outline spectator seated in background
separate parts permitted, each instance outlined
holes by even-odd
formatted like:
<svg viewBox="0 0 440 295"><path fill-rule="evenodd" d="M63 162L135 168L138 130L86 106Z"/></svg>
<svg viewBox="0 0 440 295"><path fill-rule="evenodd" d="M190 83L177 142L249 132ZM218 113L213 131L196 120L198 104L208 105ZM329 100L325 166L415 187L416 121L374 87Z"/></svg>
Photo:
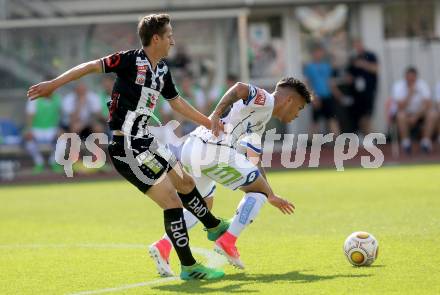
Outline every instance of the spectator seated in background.
<svg viewBox="0 0 440 295"><path fill-rule="evenodd" d="M20 131L16 124L10 119L4 118L0 118L0 148L2 149L5 147L10 147L14 148L16 145L18 148L20 143L21 145L21 140Z"/></svg>
<svg viewBox="0 0 440 295"><path fill-rule="evenodd" d="M4 118L0 118L0 147L5 146L12 146L19 145L21 142L21 138L20 134L19 129L15 123L10 119Z"/></svg>
<svg viewBox="0 0 440 295"><path fill-rule="evenodd" d="M304 73L307 83L316 96L312 102L313 106L313 119L312 132L315 134L319 132L319 120L324 119L330 131L331 132L338 136L339 132L339 125L335 115L335 104L336 102L333 96L332 84L333 70L331 64L325 59L326 51L320 46L316 46L312 51L312 61L306 64L304 68Z"/></svg>
<svg viewBox="0 0 440 295"><path fill-rule="evenodd" d="M77 133L82 140L85 140L91 133L104 133L105 129L103 122L99 119L102 118L102 107L100 99L98 95L88 90L87 86L79 81L74 91L63 98L62 105L62 112L61 125L64 132ZM59 144L65 152L67 143L65 141ZM104 159L97 159L97 161L104 161Z"/></svg>
<svg viewBox="0 0 440 295"><path fill-rule="evenodd" d="M22 139L19 128L17 126L14 121L8 118L0 118L0 181L8 181L12 180L16 177L16 173L20 166L18 161L11 158L11 154L16 154L17 151L21 150L21 145Z"/></svg>
<svg viewBox="0 0 440 295"><path fill-rule="evenodd" d="M411 148L410 129L421 126L422 128L422 134L421 145L422 151L428 153L432 151L432 144L431 139L437 118L437 113L432 104L430 89L427 83L423 80L418 78L417 68L410 67L406 70L404 79L396 82L393 86L392 95L393 100L397 105L397 112L396 116L402 148L407 154L411 153Z"/></svg>
<svg viewBox="0 0 440 295"><path fill-rule="evenodd" d="M63 98L62 107L63 114L62 121L62 126L66 131L76 133L83 139L93 132L97 133L99 132L103 132L103 126L99 119L101 117L102 109L101 102L99 96L93 92L89 91L85 83L79 82L76 87L74 92L67 95Z"/></svg>
<svg viewBox="0 0 440 295"><path fill-rule="evenodd" d="M34 163L33 174L38 174L43 172L45 164L43 156L39 146L43 144L48 144L52 146L52 151L48 161L53 171L58 173L62 171L62 167L57 164L55 160L56 146L57 139L59 135L60 112L61 108L61 100L60 96L54 94L50 97L44 98L27 102L26 109L26 127L24 132L25 144L25 148L32 158Z"/></svg>

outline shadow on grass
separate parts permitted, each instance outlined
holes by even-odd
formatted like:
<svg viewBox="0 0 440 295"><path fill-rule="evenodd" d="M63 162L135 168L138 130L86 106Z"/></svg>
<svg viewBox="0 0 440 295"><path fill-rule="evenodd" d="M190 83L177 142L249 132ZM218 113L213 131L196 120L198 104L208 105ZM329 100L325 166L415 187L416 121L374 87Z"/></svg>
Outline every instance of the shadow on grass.
<svg viewBox="0 0 440 295"><path fill-rule="evenodd" d="M228 275L227 274L223 280L207 281L189 281L176 285L165 285L152 287L150 288L165 291L171 291L179 293L204 293L217 292L221 291L223 293L249 293L258 292L261 290L247 288L242 291L242 287L247 286L252 287L253 284L264 284L276 282L306 283L310 283L338 278L358 278L372 276L367 274L353 275L318 275L301 273L299 270L281 274L249 274L241 273ZM228 284L217 288L210 285L221 281L224 284Z"/></svg>
<svg viewBox="0 0 440 295"><path fill-rule="evenodd" d="M376 265L371 265L365 268L368 268L366 269L371 268L380 268L387 267L385 265L381 264L376 264L378 265L374 264Z"/></svg>

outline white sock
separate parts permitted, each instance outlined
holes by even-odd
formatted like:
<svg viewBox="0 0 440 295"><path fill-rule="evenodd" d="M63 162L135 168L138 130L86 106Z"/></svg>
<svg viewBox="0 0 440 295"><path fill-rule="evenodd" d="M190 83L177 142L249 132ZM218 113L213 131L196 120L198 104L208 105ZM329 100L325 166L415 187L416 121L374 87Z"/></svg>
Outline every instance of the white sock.
<svg viewBox="0 0 440 295"><path fill-rule="evenodd" d="M187 230L189 230L195 226L198 222L198 220L192 213L185 209L183 211L184 219L186 224ZM165 233L162 239L164 239L168 240L171 244L172 245L171 241L166 233Z"/></svg>
<svg viewBox="0 0 440 295"><path fill-rule="evenodd" d="M266 196L264 194L260 193L251 192L246 194L238 205L236 213L230 226L228 232L237 237L239 236L243 229L251 223L255 218L259 212L261 208L267 200Z"/></svg>
<svg viewBox="0 0 440 295"><path fill-rule="evenodd" d="M31 140L32 141L26 141L25 146L26 149L32 157L35 165L42 165L44 164L44 160L41 154L35 141Z"/></svg>

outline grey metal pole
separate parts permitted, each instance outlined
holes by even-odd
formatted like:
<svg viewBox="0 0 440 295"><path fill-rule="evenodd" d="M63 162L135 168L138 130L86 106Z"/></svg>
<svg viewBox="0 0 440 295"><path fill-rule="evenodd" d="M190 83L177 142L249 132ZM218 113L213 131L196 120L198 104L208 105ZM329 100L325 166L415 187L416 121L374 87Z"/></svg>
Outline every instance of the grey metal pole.
<svg viewBox="0 0 440 295"><path fill-rule="evenodd" d="M242 12L237 18L238 22L239 44L240 66L240 77L241 81L248 82L250 77L249 72L248 48L248 37L247 35L248 17L246 12Z"/></svg>

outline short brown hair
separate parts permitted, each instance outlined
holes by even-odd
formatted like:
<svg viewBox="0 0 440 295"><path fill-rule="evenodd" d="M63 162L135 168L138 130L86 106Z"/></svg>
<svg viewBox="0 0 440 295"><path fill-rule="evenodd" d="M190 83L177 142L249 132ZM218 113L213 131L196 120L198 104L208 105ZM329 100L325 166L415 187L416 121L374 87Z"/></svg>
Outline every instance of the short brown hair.
<svg viewBox="0 0 440 295"><path fill-rule="evenodd" d="M152 37L156 34L162 36L165 32L165 26L170 23L170 16L167 14L151 14L146 16L145 16L139 21L138 26L138 34L141 41L142 46L149 46L151 42Z"/></svg>
<svg viewBox="0 0 440 295"><path fill-rule="evenodd" d="M405 74L406 73L407 74L411 73L415 75L418 75L417 67L416 69L414 66L409 66L406 70Z"/></svg>
<svg viewBox="0 0 440 295"><path fill-rule="evenodd" d="M304 83L297 79L292 77L286 77L288 78L283 78L277 83L276 88L276 89L281 88L288 88L297 92L300 96L304 98L304 99L307 105L309 103L313 100L313 96L311 92Z"/></svg>

